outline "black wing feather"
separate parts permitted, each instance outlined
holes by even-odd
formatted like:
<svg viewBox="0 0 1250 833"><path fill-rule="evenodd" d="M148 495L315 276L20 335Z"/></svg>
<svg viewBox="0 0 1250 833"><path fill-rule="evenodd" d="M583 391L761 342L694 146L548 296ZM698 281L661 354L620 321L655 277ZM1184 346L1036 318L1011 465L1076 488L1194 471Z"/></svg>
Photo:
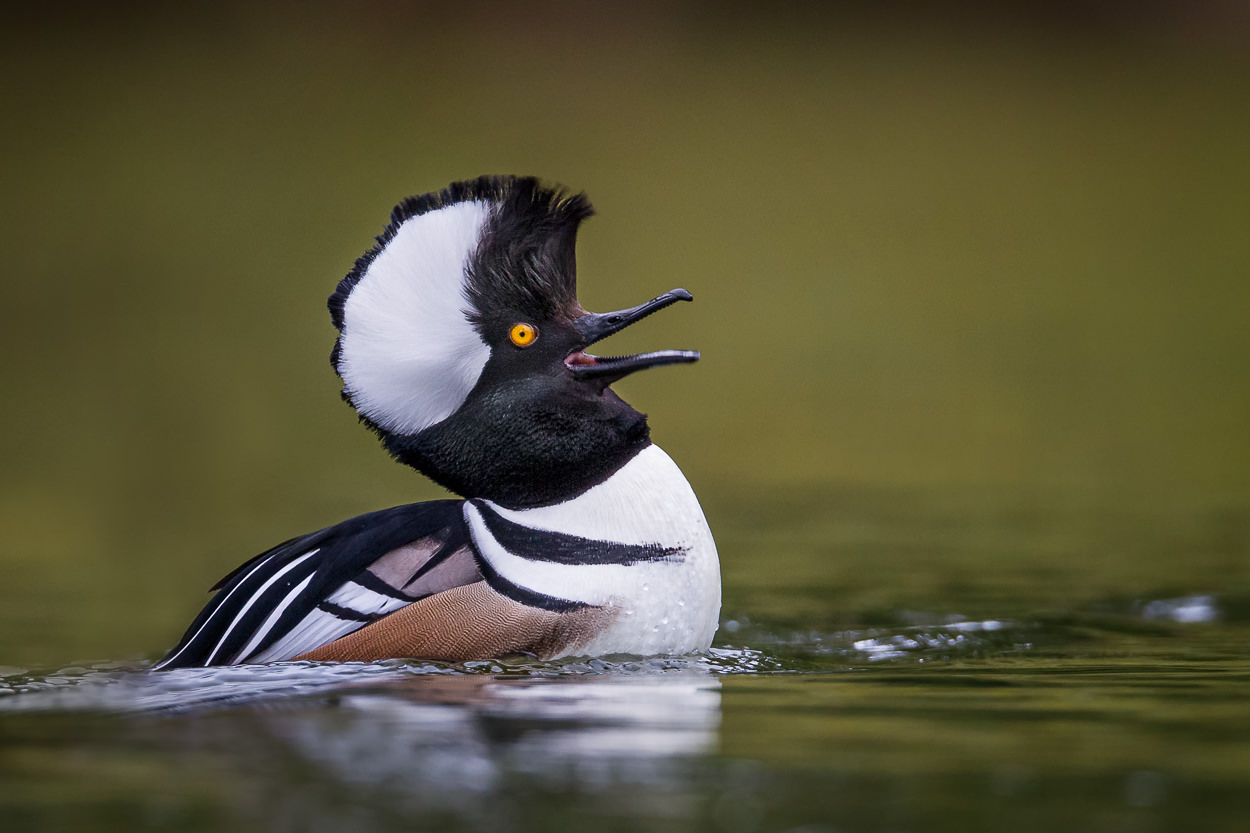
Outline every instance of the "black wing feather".
<svg viewBox="0 0 1250 833"><path fill-rule="evenodd" d="M463 521L461 500L445 500L406 505L362 515L313 533L291 539L244 563L216 584L217 594L193 621L180 642L154 668L161 669L227 664L248 659L235 657L293 588L307 579L309 584L287 604L265 638L249 655L255 655L273 644L343 585L358 576L383 555L410 542L443 532L446 538L468 543L468 534ZM291 565L315 549L316 553L297 565Z"/></svg>
<svg viewBox="0 0 1250 833"><path fill-rule="evenodd" d="M450 500L410 505L396 509L421 509L442 503L437 512L425 511L414 517L402 512L391 515L374 512L374 522L365 530L346 540L340 549L354 550L331 560L331 566L317 573L308 587L286 607L270 632L247 657L239 657L239 661L246 661L264 651L285 635L317 607L327 605L326 599L347 582L355 580L365 585L374 576L366 569L383 555L414 540L442 532L446 537L444 543L430 560L434 562L450 543L456 548L469 544L469 533L463 519L462 508L463 501ZM373 619L364 618L358 620L362 626ZM412 596L407 601L414 601L420 597Z"/></svg>

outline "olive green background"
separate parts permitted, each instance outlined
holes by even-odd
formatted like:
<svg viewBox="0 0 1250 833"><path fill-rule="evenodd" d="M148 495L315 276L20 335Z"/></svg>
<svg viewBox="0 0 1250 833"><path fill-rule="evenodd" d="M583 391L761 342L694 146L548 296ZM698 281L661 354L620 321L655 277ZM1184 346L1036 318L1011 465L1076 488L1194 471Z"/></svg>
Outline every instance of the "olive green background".
<svg viewBox="0 0 1250 833"><path fill-rule="evenodd" d="M1244 588L1250 488L1250 233L1250 75L1244 19L1198 4L1186 14L1076 4L1009 15L967 4L944 10L667 5L417 6L243 3L200 12L150 6L17 19L4 36L2 269L5 375L0 482L0 664L35 665L85 657L152 656L169 645L217 576L275 541L374 508L439 496L439 489L388 460L342 402L327 357L334 336L323 301L403 197L483 173L530 173L588 192L598 209L579 240L582 303L592 309L615 309L682 285L697 298L619 336L608 349L696 348L705 356L697 366L657 370L619 383L620 393L651 417L655 437L687 471L721 537L729 603L752 610L751 588L796 573L829 586L841 614L941 602L942 564L893 562L900 576L925 574L914 594L881 575L851 598L825 577L872 570L816 549L779 569L769 536L802 520L818 539L866 505L887 513L919 501L964 530L1010 511L1081 518L1085 508L1128 513L1110 537L1196 539L1198 550L1093 554L1091 541L955 555L955 572L997 571L986 595L1032 571L1060 570L1028 605L1099 582L1098 594Z"/></svg>

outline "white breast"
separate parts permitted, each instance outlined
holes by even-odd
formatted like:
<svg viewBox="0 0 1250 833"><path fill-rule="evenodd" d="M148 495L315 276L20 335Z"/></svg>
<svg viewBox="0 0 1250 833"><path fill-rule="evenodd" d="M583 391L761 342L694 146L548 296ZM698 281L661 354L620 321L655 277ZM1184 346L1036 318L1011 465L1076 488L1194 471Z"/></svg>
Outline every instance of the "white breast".
<svg viewBox="0 0 1250 833"><path fill-rule="evenodd" d="M651 444L605 482L564 503L528 510L511 510L483 501L504 519L532 528L613 543L681 548L685 554L675 559L621 564L567 564L527 559L506 550L490 533L479 509L466 501L464 514L479 553L502 578L529 590L560 599L608 607L616 612L612 624L586 645L576 647L574 654L677 654L708 649L716 629L720 606L720 574L715 544L696 496L678 467L662 449Z"/></svg>

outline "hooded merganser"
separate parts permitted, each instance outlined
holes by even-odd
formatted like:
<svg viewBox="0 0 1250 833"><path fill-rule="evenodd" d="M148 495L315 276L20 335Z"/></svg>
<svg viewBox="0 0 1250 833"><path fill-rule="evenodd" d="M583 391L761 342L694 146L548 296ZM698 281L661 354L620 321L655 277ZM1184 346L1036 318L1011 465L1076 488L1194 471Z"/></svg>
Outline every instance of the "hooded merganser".
<svg viewBox="0 0 1250 833"><path fill-rule="evenodd" d="M649 439L647 420L610 390L609 384L639 369L698 360L698 352L668 350L621 357L592 356L586 347L691 294L677 288L630 309L605 314L587 313L576 299L575 239L579 224L593 213L589 200L523 177L481 177L399 203L375 246L362 256L328 301L339 334L330 359L343 384L342 394L392 455L465 499L432 501L373 512L286 542L241 565L212 588L218 592L156 669L301 659L343 661L402 657L459 661L528 653L543 659L614 654L677 654L706 650L716 630L721 599L717 551L699 503L677 465Z"/></svg>

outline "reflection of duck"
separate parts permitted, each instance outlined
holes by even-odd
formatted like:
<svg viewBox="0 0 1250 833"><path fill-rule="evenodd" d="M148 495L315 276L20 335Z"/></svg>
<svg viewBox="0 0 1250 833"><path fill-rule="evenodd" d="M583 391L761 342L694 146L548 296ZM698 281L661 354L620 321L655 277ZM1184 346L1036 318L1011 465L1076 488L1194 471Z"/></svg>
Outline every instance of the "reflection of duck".
<svg viewBox="0 0 1250 833"><path fill-rule="evenodd" d="M254 730L275 739L339 781L399 794L427 815L439 809L468 814L484 811L486 794L517 792L511 781L533 779L565 791L600 792L635 783L652 791L651 796L690 791L691 763L716 752L720 720L720 681L699 672L546 679L512 679L478 675L459 676L421 675L357 691L339 689L332 712L284 708L256 713Z"/></svg>
<svg viewBox="0 0 1250 833"><path fill-rule="evenodd" d="M291 659L364 660L398 656L459 660L524 652L547 658L570 655L683 653L708 648L714 633L721 600L716 548L694 493L673 461L649 440L647 421L607 387L636 369L697 360L698 353L669 350L615 358L592 356L584 348L691 294L678 288L637 307L608 314L587 313L576 301L575 238L579 223L592 213L587 198L543 187L534 179L486 177L400 203L388 227L331 296L330 307L339 335L332 357L347 399L395 457L466 498L394 507L285 542L240 567L218 585L219 591L158 668L201 666Z"/></svg>

